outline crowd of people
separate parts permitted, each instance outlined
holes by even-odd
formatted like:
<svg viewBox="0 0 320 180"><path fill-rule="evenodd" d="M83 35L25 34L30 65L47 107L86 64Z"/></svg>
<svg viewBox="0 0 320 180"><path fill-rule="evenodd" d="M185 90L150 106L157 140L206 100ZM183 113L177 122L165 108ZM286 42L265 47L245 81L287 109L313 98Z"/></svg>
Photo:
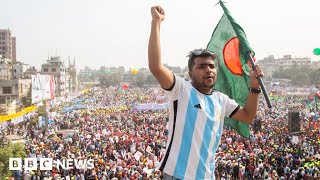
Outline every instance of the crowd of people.
<svg viewBox="0 0 320 180"><path fill-rule="evenodd" d="M298 179L320 179L319 171L320 165L320 143L319 124L315 117L317 111L315 103L306 97L283 97L273 98L272 102L274 107L272 109L264 108L264 102L260 103L259 114L251 129L251 139L244 139L232 130L225 130L217 155L217 160L216 177L223 179ZM300 130L294 133L290 131L288 124L290 120L288 116L288 112L300 112L300 122L295 122L301 124Z"/></svg>
<svg viewBox="0 0 320 180"><path fill-rule="evenodd" d="M135 104L166 103L166 97L162 90L157 88L138 88L118 89L114 87L109 88L95 88L91 91L78 97L87 108L63 113L62 108L65 104L61 104L52 118L55 123L49 124L47 129L40 127L38 123L31 123L32 119L38 116L35 114L14 127L10 127L10 133L16 133L23 134L28 141L24 148L28 158L42 158L47 157L55 160L70 159L94 159L94 168L76 169L78 168L65 169L55 165L51 171L38 170L34 171L25 170L13 172L15 179L72 179L76 180L89 179L117 179L121 180L134 179L162 179L162 174L156 167L165 154L167 135L168 110L135 110ZM314 118L317 113L315 102L303 97L284 96L276 98L272 97L273 109L268 109L262 99L255 122L251 127L250 138L246 139L230 128L226 127L223 134L220 145L216 154L216 166L215 175L217 179L319 179L320 157L320 136L319 129L320 123ZM288 122L289 104L292 104L292 110L301 112L301 130L295 134L289 133ZM78 130L74 134L52 139L47 136L51 134L62 129L69 129ZM84 101L89 98L92 101Z"/></svg>

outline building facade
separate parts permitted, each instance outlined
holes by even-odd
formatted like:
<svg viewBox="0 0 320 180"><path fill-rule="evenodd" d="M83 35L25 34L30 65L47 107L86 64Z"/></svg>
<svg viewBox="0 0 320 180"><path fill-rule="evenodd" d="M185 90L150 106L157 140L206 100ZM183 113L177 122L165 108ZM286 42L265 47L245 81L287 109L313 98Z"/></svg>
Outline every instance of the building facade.
<svg viewBox="0 0 320 180"><path fill-rule="evenodd" d="M13 79L25 78L25 73L29 67L29 66L20 62L15 62L17 63L13 64Z"/></svg>
<svg viewBox="0 0 320 180"><path fill-rule="evenodd" d="M29 90L31 90L31 79L13 79L11 80L1 80L0 83L0 104L7 104L15 100L21 102L21 100L22 98L27 96Z"/></svg>
<svg viewBox="0 0 320 180"><path fill-rule="evenodd" d="M24 77L30 79L31 79L31 76L34 75L35 75L39 73L35 67L33 66L29 67L28 67L26 71L24 73Z"/></svg>
<svg viewBox="0 0 320 180"><path fill-rule="evenodd" d="M11 60L6 58L2 57L2 55L0 55L0 80L8 80L12 79L13 71L13 65Z"/></svg>
<svg viewBox="0 0 320 180"><path fill-rule="evenodd" d="M265 78L266 77L272 78L273 73L277 70L282 69L286 69L294 67L301 67L305 66L308 67L312 67L312 62L310 58L306 57L301 58L295 57L290 56L292 55L285 55L281 58L276 58L272 55L260 60L257 61L257 62L263 70L265 74Z"/></svg>
<svg viewBox="0 0 320 180"><path fill-rule="evenodd" d="M67 92L68 86L66 82L66 68L64 65L64 64L59 56L50 57L50 59L46 61L48 62L46 63L41 65L41 70L40 74L49 75L53 75L55 78L55 96L58 97L65 96Z"/></svg>
<svg viewBox="0 0 320 180"><path fill-rule="evenodd" d="M0 55L2 55L2 57L12 60L14 63L16 60L16 38L11 36L11 30L9 29L0 29Z"/></svg>
<svg viewBox="0 0 320 180"><path fill-rule="evenodd" d="M15 62L17 61L16 52L16 37L12 37L12 61Z"/></svg>

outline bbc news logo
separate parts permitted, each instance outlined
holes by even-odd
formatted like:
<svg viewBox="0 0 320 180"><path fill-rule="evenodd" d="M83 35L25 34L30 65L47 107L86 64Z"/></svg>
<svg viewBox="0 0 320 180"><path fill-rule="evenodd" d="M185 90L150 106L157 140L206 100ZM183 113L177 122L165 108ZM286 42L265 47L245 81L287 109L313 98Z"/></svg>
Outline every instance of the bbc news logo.
<svg viewBox="0 0 320 180"><path fill-rule="evenodd" d="M76 166L76 169L93 169L94 167L94 160L92 159L71 159L55 160L54 162L52 158L40 158L38 162L38 158L24 158L24 161L22 161L22 158L9 158L9 170L22 170L22 162L24 162L24 170L37 170L38 168L38 163L39 161L40 170L52 170L54 164L56 168L68 169L72 169Z"/></svg>

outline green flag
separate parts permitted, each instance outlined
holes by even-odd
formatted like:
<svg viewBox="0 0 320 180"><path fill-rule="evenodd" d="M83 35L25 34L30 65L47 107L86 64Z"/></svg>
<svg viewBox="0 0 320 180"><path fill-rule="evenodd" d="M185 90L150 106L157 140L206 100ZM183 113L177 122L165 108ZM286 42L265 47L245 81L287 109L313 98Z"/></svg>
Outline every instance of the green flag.
<svg viewBox="0 0 320 180"><path fill-rule="evenodd" d="M227 95L234 100L241 106L245 105L249 90L249 86L250 82L248 61L246 57L246 53L250 51L253 55L253 51L249 45L244 31L241 27L232 17L230 13L221 0L220 4L224 12L224 13L217 26L216 26L211 38L207 46L207 49L213 52L217 55L217 60L215 61L217 68L218 73L217 80L213 89L217 90ZM225 124L235 130L244 137L249 138L249 125L229 118L225 118Z"/></svg>

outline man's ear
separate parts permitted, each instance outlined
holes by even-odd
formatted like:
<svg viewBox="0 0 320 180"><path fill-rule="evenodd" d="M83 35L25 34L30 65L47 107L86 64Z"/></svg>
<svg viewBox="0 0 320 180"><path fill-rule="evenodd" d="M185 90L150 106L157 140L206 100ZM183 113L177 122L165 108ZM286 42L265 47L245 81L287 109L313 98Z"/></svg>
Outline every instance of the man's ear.
<svg viewBox="0 0 320 180"><path fill-rule="evenodd" d="M189 73L190 79L192 76L192 72L190 70Z"/></svg>

